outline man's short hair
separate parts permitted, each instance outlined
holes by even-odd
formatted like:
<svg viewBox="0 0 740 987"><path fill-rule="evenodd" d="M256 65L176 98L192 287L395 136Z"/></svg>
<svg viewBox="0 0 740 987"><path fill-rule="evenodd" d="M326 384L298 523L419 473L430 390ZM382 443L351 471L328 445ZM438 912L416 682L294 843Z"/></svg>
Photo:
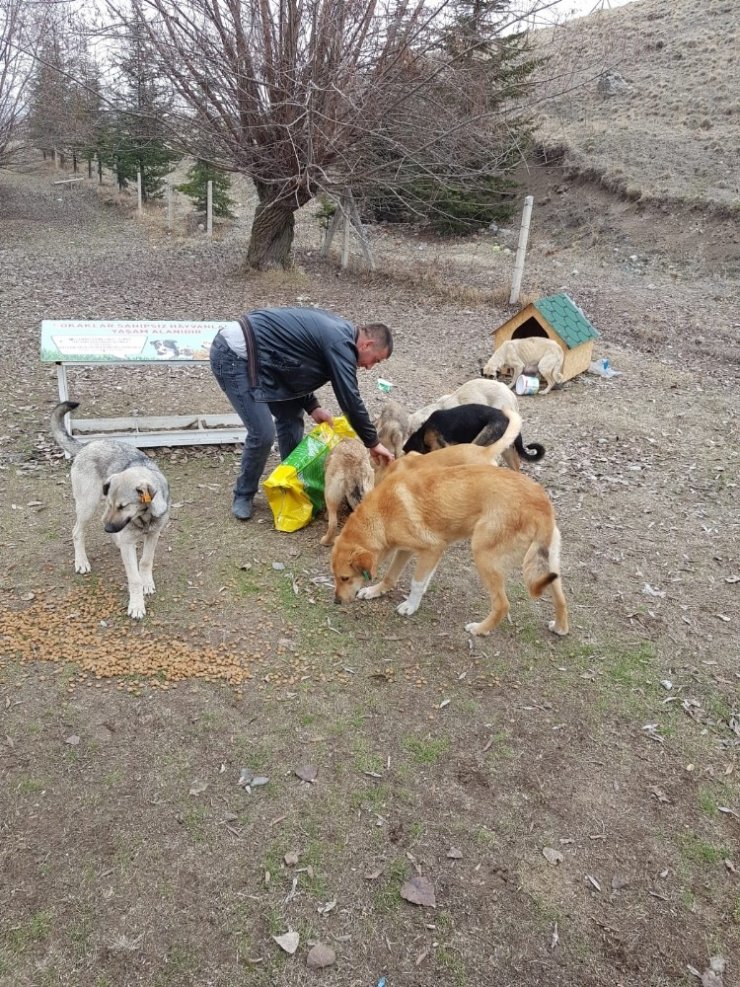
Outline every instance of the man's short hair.
<svg viewBox="0 0 740 987"><path fill-rule="evenodd" d="M393 350L393 340L390 328L386 324L380 323L371 323L359 327L359 330L367 337L373 341L375 349L379 351L387 351L387 356L390 357Z"/></svg>

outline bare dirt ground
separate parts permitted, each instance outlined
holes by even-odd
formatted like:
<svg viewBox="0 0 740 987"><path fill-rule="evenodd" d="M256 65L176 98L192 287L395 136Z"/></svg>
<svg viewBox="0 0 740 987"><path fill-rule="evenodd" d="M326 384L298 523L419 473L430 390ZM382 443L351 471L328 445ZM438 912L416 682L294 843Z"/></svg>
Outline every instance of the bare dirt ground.
<svg viewBox="0 0 740 987"><path fill-rule="evenodd" d="M298 271L249 277L240 272L245 228L222 229L210 245L201 236L168 235L154 210L141 222L88 187L61 189L44 169L0 177L0 359L2 367L2 580L0 602L0 985L14 985L343 985L562 985L645 987L698 983L713 957L725 987L740 982L740 802L736 761L740 732L737 620L737 275L716 247L727 234L720 219L650 213L548 168L526 179L536 201L524 289L531 298L566 287L602 333L595 352L623 373L609 382L586 374L549 395L522 399L526 438L543 442L548 454L531 472L553 496L563 535L563 568L573 633L561 641L548 636L549 602L531 602L512 576L512 619L488 638L473 641L463 627L486 607L467 545L448 553L417 615L398 617L394 598L340 608L331 603L322 519L292 536L275 532L264 500L247 526L228 514L237 452L230 448L158 450L174 494L173 519L157 553L157 593L142 624L127 620L121 559L100 531L90 532L91 577L73 575L68 465L50 442L47 419L56 395L55 372L37 361L42 317L228 319L253 306L301 303L333 308L355 320L382 319L396 330L396 352L378 372L395 383L394 396L414 407L475 375L491 349L490 331L512 314L506 303L513 258L490 235L447 245L385 229L372 232L380 273L340 272L316 256L321 232L308 210L299 228ZM205 368L81 369L71 379L85 416L227 410ZM399 895L404 882L419 874L435 886L436 909L410 904ZM320 973L306 967L313 940L333 947L337 962ZM295 956L284 954L272 938L292 929L301 935ZM244 768L270 779L249 793L237 784ZM361 379L371 409L380 405L373 371ZM303 783L293 772L306 763L319 769L315 784Z"/></svg>

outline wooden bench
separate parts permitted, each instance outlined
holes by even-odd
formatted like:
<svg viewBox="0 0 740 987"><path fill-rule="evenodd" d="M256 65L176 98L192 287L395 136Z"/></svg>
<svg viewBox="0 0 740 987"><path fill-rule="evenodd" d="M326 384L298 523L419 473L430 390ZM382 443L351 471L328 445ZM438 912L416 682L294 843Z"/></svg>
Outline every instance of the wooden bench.
<svg viewBox="0 0 740 987"><path fill-rule="evenodd" d="M60 402L70 400L67 376L67 367L98 366L119 366L208 364L211 341L220 329L232 324L227 322L146 321L132 320L100 321L78 320L44 320L41 325L41 362L56 364ZM180 445L229 444L245 441L245 430L238 416L231 414L193 414L186 415L149 417L137 416L103 419L74 419L67 415L67 428L82 442L100 438L117 438L141 448Z"/></svg>

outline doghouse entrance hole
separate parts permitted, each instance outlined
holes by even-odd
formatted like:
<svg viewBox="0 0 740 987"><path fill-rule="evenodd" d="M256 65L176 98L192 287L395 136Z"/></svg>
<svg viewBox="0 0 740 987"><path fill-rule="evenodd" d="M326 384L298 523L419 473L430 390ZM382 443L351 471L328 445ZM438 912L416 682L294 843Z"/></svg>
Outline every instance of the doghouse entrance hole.
<svg viewBox="0 0 740 987"><path fill-rule="evenodd" d="M511 339L520 339L532 337L539 337L548 338L548 334L534 317L530 317L512 333Z"/></svg>

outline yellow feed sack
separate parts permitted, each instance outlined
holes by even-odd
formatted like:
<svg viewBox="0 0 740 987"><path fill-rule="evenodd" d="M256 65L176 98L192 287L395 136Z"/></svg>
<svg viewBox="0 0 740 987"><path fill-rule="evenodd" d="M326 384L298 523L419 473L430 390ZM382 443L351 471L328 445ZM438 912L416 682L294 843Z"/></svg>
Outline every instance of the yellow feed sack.
<svg viewBox="0 0 740 987"><path fill-rule="evenodd" d="M289 532L296 531L308 524L316 513L324 509L324 462L329 451L345 438L358 438L344 416L335 417L333 428L325 422L317 425L263 483L263 488L273 514L276 530Z"/></svg>

